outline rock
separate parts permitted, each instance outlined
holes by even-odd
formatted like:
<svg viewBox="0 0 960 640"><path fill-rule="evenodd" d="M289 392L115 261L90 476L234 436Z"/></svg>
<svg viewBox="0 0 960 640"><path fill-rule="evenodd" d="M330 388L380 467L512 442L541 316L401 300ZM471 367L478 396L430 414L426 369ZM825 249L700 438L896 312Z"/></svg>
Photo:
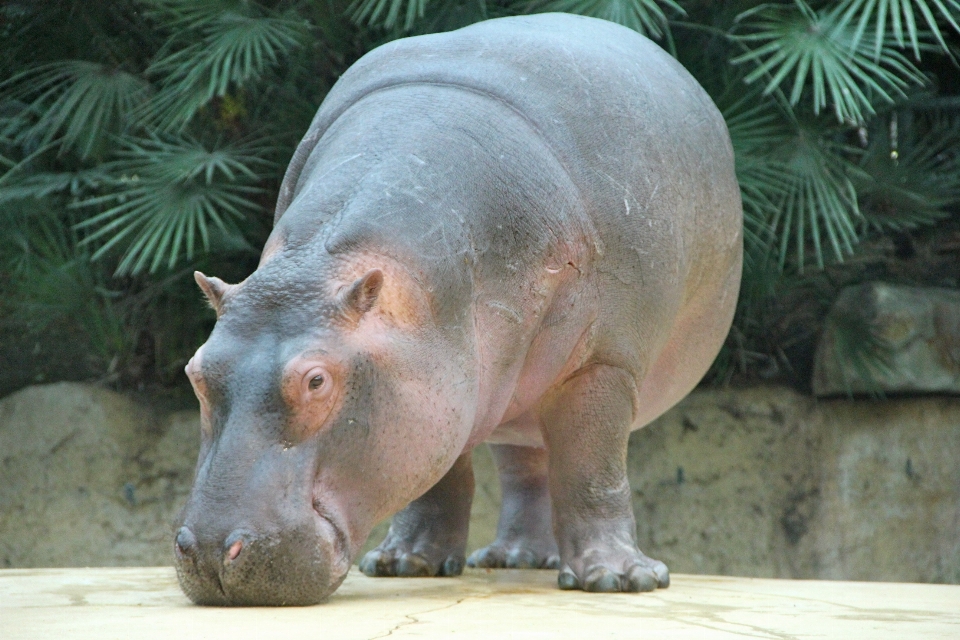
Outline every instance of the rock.
<svg viewBox="0 0 960 640"><path fill-rule="evenodd" d="M868 283L847 288L842 291L828 316L815 358L813 389L816 396L886 392L935 392L960 393L960 291L942 288L919 288L878 283Z"/></svg>
<svg viewBox="0 0 960 640"><path fill-rule="evenodd" d="M736 390L699 390L630 439L628 462L641 550L666 562L674 573L704 573L748 576L960 583L960 435L960 397L899 398L876 401L842 399L819 401L781 387ZM0 401L0 567L169 565L173 518L186 499L192 482L199 441L198 412L157 413L115 393L84 384L65 383L27 388ZM486 446L474 451L476 484L468 552L494 540L500 495L494 464ZM369 537L364 552L380 542L388 524L384 523Z"/></svg>
<svg viewBox="0 0 960 640"><path fill-rule="evenodd" d="M79 383L61 383L27 388L0 401L0 567L151 565L171 563L171 524L189 489L199 444L199 417L193 412L158 419L150 410L117 393Z"/></svg>

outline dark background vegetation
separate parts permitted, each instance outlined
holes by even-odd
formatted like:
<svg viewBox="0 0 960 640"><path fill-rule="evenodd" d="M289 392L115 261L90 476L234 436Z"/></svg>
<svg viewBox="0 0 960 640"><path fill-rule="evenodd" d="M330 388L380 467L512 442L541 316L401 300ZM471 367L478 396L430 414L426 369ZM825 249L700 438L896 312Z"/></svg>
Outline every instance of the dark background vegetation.
<svg viewBox="0 0 960 640"><path fill-rule="evenodd" d="M806 390L816 341L827 309L844 285L871 280L956 288L960 283L960 38L960 0L844 0L836 2L585 0L7 0L0 10L0 396L27 384L58 380L94 380L117 387L180 396L187 388L181 368L214 324L190 276L196 268L234 283L252 272L270 227L273 203L286 163L327 91L346 68L369 49L397 37L457 28L486 18L544 11L565 11L611 19L654 38L699 79L724 113L733 139L745 209L747 258L740 307L729 340L706 380L712 384L778 380ZM853 326L850 345L869 344L869 326Z"/></svg>

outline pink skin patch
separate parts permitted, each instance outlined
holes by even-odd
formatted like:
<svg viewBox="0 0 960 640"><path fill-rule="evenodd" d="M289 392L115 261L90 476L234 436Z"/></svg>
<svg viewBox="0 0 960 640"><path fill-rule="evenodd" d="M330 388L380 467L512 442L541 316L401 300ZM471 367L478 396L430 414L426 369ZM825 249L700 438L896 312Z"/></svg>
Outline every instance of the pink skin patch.
<svg viewBox="0 0 960 640"><path fill-rule="evenodd" d="M236 559L240 552L242 548L242 541L238 540L229 548L228 553L228 560L232 561Z"/></svg>

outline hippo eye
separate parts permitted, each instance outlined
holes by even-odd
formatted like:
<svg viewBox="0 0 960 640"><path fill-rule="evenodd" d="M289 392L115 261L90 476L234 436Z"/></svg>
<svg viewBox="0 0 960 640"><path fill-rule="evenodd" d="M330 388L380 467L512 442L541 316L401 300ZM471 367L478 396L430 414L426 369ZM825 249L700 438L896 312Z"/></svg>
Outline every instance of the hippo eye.
<svg viewBox="0 0 960 640"><path fill-rule="evenodd" d="M323 385L325 380L323 375L315 375L310 381L308 386L311 391L319 388Z"/></svg>

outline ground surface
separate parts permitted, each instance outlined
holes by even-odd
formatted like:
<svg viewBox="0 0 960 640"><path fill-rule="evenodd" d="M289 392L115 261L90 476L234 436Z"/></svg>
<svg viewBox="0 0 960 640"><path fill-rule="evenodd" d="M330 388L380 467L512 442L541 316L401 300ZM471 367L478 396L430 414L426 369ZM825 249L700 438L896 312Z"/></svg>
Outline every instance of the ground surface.
<svg viewBox="0 0 960 640"><path fill-rule="evenodd" d="M232 609L195 607L181 594L172 568L114 568L110 569L34 569L0 570L0 639L9 640L52 638L71 640L231 638L326 638L368 640L379 638L647 638L897 638L959 638L960 629L960 586L944 585L801 581L676 575L670 588L647 594L593 594L558 591L554 571L495 571L469 570L461 578L373 579L354 571L327 603L313 607L282 609Z"/></svg>

